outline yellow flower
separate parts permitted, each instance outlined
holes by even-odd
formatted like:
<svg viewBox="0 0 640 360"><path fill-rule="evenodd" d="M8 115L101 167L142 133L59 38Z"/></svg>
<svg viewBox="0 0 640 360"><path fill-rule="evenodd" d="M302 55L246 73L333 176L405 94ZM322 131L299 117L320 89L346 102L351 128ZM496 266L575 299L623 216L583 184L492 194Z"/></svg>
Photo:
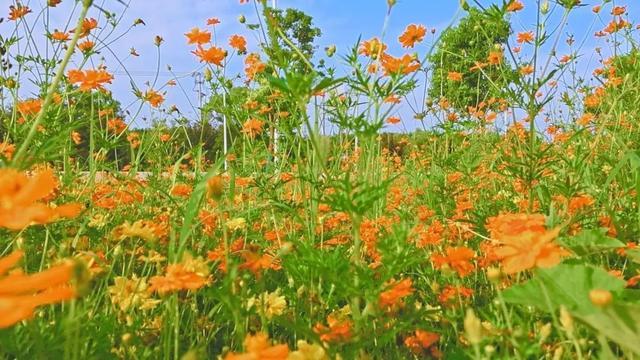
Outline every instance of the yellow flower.
<svg viewBox="0 0 640 360"><path fill-rule="evenodd" d="M88 226L96 229L100 229L105 226L107 221L108 217L107 215L97 213L92 216L89 221Z"/></svg>
<svg viewBox="0 0 640 360"><path fill-rule="evenodd" d="M158 238L155 233L155 227L153 223L147 220L138 220L132 224L127 221L113 230L113 234L115 239L120 241L129 238L139 238L143 239L147 241L154 241Z"/></svg>
<svg viewBox="0 0 640 360"><path fill-rule="evenodd" d="M243 218L235 218L226 222L225 224L228 229L232 231L241 230L245 228L246 226L246 220Z"/></svg>
<svg viewBox="0 0 640 360"><path fill-rule="evenodd" d="M124 312L125 312L133 308L138 308L142 310L153 309L160 301L149 298L148 285L145 278L139 278L135 275L130 279L123 277L116 277L114 280L115 284L108 288L112 304Z"/></svg>
<svg viewBox="0 0 640 360"><path fill-rule="evenodd" d="M330 360L323 347L317 344L310 344L303 340L299 340L297 343L298 350L293 352L288 355L287 360Z"/></svg>
<svg viewBox="0 0 640 360"><path fill-rule="evenodd" d="M279 289L271 293L265 292L258 297L259 298L253 297L248 300L247 308L251 308L255 305L259 312L263 313L267 318L267 319L271 319L276 316L280 315L286 310L287 306L286 298L280 295L280 291Z"/></svg>

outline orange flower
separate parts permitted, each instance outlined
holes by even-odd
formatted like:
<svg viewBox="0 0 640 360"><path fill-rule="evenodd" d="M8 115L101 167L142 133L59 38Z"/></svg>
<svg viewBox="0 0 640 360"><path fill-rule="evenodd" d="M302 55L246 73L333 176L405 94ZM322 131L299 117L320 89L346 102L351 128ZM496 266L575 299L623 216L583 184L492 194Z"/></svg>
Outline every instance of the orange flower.
<svg viewBox="0 0 640 360"><path fill-rule="evenodd" d="M229 353L225 356L225 360L286 360L289 354L289 349L286 344L274 345L270 345L268 335L262 333L258 333L255 335L249 335L245 338L244 345L246 353L242 354Z"/></svg>
<svg viewBox="0 0 640 360"><path fill-rule="evenodd" d="M69 82L73 84L80 84L80 91L86 92L93 90L105 90L103 86L105 84L111 84L114 77L105 70L101 69L98 70L92 69L84 71L78 70L70 70L67 75Z"/></svg>
<svg viewBox="0 0 640 360"><path fill-rule="evenodd" d="M401 103L401 99L397 95L393 95L393 94L385 98L384 102L390 104L399 104Z"/></svg>
<svg viewBox="0 0 640 360"><path fill-rule="evenodd" d="M9 20L14 21L15 21L27 15L27 14L32 12L28 6L24 6L19 3L15 6L13 5L9 6L10 12L8 18Z"/></svg>
<svg viewBox="0 0 640 360"><path fill-rule="evenodd" d="M473 289L468 288L463 286L457 286L447 285L441 292L438 297L439 302L444 305L448 305L457 304L464 299L470 298L474 293Z"/></svg>
<svg viewBox="0 0 640 360"><path fill-rule="evenodd" d="M427 331L421 330L416 330L414 335L406 337L404 341L405 346L411 350L414 354L421 355L426 350L430 348L438 342L440 338L438 334Z"/></svg>
<svg viewBox="0 0 640 360"><path fill-rule="evenodd" d="M540 214L504 214L488 219L487 226L497 246L493 253L502 261L503 271L507 274L513 274L536 267L548 268L557 265L568 252L555 243L554 239L558 236L560 229L547 230L545 226L545 217Z"/></svg>
<svg viewBox="0 0 640 360"><path fill-rule="evenodd" d="M69 40L71 38L70 37L69 33L62 32L58 30L55 30L51 35L51 39L55 41L64 42Z"/></svg>
<svg viewBox="0 0 640 360"><path fill-rule="evenodd" d="M411 24L406 28L404 32L399 38L399 40L403 47L408 48L414 48L415 44L421 42L424 38L426 34L426 29L423 25L419 25Z"/></svg>
<svg viewBox="0 0 640 360"><path fill-rule="evenodd" d="M626 11L626 7L624 6L615 6L612 10L611 14L614 16L619 16L623 15Z"/></svg>
<svg viewBox="0 0 640 360"><path fill-rule="evenodd" d="M420 68L420 64L418 60L412 55L406 54L400 58L397 58L387 54L383 54L381 61L383 67L385 71L385 75L397 74L401 74L406 75L416 71Z"/></svg>
<svg viewBox="0 0 640 360"><path fill-rule="evenodd" d="M411 295L415 291L412 287L412 279L405 279L403 280L394 282L390 284L389 289L382 292L379 296L379 306L384 309L389 309L398 305L401 305L403 298Z"/></svg>
<svg viewBox="0 0 640 360"><path fill-rule="evenodd" d="M351 320L339 316L335 314L332 314L327 317L327 322L328 326L319 323L314 326L314 332L320 336L320 340L327 343L348 342L352 336L352 324Z"/></svg>
<svg viewBox="0 0 640 360"><path fill-rule="evenodd" d="M384 53L387 48L387 46L381 42L378 38L373 38L363 42L360 47L359 52L362 55L376 59L380 55Z"/></svg>
<svg viewBox="0 0 640 360"><path fill-rule="evenodd" d="M207 25L216 25L221 23L219 19L217 18L210 18L208 19L207 20Z"/></svg>
<svg viewBox="0 0 640 360"><path fill-rule="evenodd" d="M387 118L386 122L393 125L396 124L400 123L401 121L400 117L394 116Z"/></svg>
<svg viewBox="0 0 640 360"><path fill-rule="evenodd" d="M191 195L192 191L193 190L191 186L187 184L177 184L171 189L171 194L175 196L185 197L189 197Z"/></svg>
<svg viewBox="0 0 640 360"><path fill-rule="evenodd" d="M56 179L50 169L42 171L29 178L25 174L14 169L5 168L0 170L0 226L13 230L21 230L33 224L44 224L52 222L60 218L75 218L80 212L83 206L73 203L52 207L38 201L51 194L58 184Z"/></svg>
<svg viewBox="0 0 640 360"><path fill-rule="evenodd" d="M208 31L202 31L198 28L193 28L190 32L185 34L188 40L188 44L195 44L200 45L208 43L211 41L211 33Z"/></svg>
<svg viewBox="0 0 640 360"><path fill-rule="evenodd" d="M257 74L262 73L266 68L266 64L262 63L258 54L253 53L248 55L245 59L245 73L248 80L253 80Z"/></svg>
<svg viewBox="0 0 640 360"><path fill-rule="evenodd" d="M569 200L568 207L569 214L574 215L582 210L591 206L596 202L591 196L587 195L578 195L573 197Z"/></svg>
<svg viewBox="0 0 640 360"><path fill-rule="evenodd" d="M463 74L459 72L449 72L447 76L447 79L450 81L458 82L462 81Z"/></svg>
<svg viewBox="0 0 640 360"><path fill-rule="evenodd" d="M440 269L447 266L454 270L462 277L469 275L474 269L474 265L470 262L475 256L474 251L469 248L463 246L461 247L448 247L446 250L446 255L438 254L432 254L431 259L435 268Z"/></svg>
<svg viewBox="0 0 640 360"><path fill-rule="evenodd" d="M533 31L529 31L527 32L522 32L518 33L517 38L517 42L521 44L524 43L532 43L534 39L534 35Z"/></svg>
<svg viewBox="0 0 640 360"><path fill-rule="evenodd" d="M503 59L503 54L502 50L494 50L489 53L489 55L487 59L490 65L499 65L502 63Z"/></svg>
<svg viewBox="0 0 640 360"><path fill-rule="evenodd" d="M15 151L15 145L7 142L0 142L0 156L1 156L8 160L11 160Z"/></svg>
<svg viewBox="0 0 640 360"><path fill-rule="evenodd" d="M19 113L23 116L35 115L40 112L42 105L42 99L30 99L23 101L19 102L16 106Z"/></svg>
<svg viewBox="0 0 640 360"><path fill-rule="evenodd" d="M247 47L246 49L247 43L246 39L242 36L238 35L232 35L229 40L229 45L233 48L237 50L241 53L245 53L247 49Z"/></svg>
<svg viewBox="0 0 640 360"><path fill-rule="evenodd" d="M521 10L524 9L524 6L520 1L516 0L512 0L507 7L506 11L507 10L509 12L516 12Z"/></svg>
<svg viewBox="0 0 640 360"><path fill-rule="evenodd" d="M199 46L197 50L193 51L193 54L200 58L200 62L205 62L210 64L214 64L218 66L223 66L223 62L226 56L226 51L220 48L214 46L207 49L202 48L204 47Z"/></svg>
<svg viewBox="0 0 640 360"><path fill-rule="evenodd" d="M40 306L57 303L75 297L76 293L75 289L68 284L72 277L74 266L70 263L63 264L37 274L28 275L18 271L11 274L5 274L14 267L23 256L23 252L15 252L10 255L0 259L0 329L9 327L23 320L31 318L36 308Z"/></svg>
<svg viewBox="0 0 640 360"><path fill-rule="evenodd" d="M148 102L152 107L156 108L160 106L164 101L165 100L162 94L154 90L150 89L151 90L147 90L144 96L144 100Z"/></svg>
<svg viewBox="0 0 640 360"><path fill-rule="evenodd" d="M280 267L273 255L267 254L260 254L256 252L252 251L241 251L240 254L244 261L238 268L242 270L247 270L254 274L255 278L260 278L264 270L273 269L271 270L276 270L280 269Z"/></svg>
<svg viewBox="0 0 640 360"><path fill-rule="evenodd" d="M87 53L94 49L95 43L89 39L78 44L78 47L82 53Z"/></svg>
<svg viewBox="0 0 640 360"><path fill-rule="evenodd" d="M525 76L529 75L533 73L534 69L532 65L525 65L521 67L520 66L519 73L523 76Z"/></svg>
<svg viewBox="0 0 640 360"><path fill-rule="evenodd" d="M208 275L195 269L188 269L188 267L181 263L168 265L165 276L154 276L149 281L150 286L149 291L156 291L161 294L185 290L197 290L203 287L209 283Z"/></svg>
<svg viewBox="0 0 640 360"><path fill-rule="evenodd" d="M214 176L207 180L206 186L207 190L207 196L214 198L219 198L223 195L224 187L225 186L223 177L219 175Z"/></svg>
<svg viewBox="0 0 640 360"><path fill-rule="evenodd" d="M247 120L243 125L242 132L251 138L254 138L255 136L260 134L263 130L264 122L254 118Z"/></svg>
<svg viewBox="0 0 640 360"><path fill-rule="evenodd" d="M81 29L80 38L83 38L88 36L93 29L97 28L98 23L96 19L92 18L88 18L90 19L85 19L83 20Z"/></svg>
<svg viewBox="0 0 640 360"><path fill-rule="evenodd" d="M76 131L72 131L71 136L72 141L77 145L81 144L82 142L81 134Z"/></svg>
<svg viewBox="0 0 640 360"><path fill-rule="evenodd" d="M118 135L125 131L127 127L127 126L123 120L119 118L115 118L107 120L107 130L108 130L117 135Z"/></svg>

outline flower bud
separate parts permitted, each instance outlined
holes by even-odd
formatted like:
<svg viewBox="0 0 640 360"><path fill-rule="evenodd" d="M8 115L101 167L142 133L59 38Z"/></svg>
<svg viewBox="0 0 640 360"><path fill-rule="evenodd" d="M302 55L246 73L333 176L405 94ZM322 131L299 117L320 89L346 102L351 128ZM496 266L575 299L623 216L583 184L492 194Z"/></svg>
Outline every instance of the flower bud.
<svg viewBox="0 0 640 360"><path fill-rule="evenodd" d="M541 12L544 16L545 15L549 12L550 6L548 1L545 1L541 6Z"/></svg>
<svg viewBox="0 0 640 360"><path fill-rule="evenodd" d="M501 275L501 271L499 268L491 267L487 269L487 277L490 281L495 282L499 280L502 274Z"/></svg>
<svg viewBox="0 0 640 360"><path fill-rule="evenodd" d="M332 45L330 46L325 48L326 55L329 57L331 57L335 54L336 50L336 45Z"/></svg>
<svg viewBox="0 0 640 360"><path fill-rule="evenodd" d="M563 329L569 334L573 333L574 325L573 319L571 315L565 306L561 306L560 311L560 322L562 326Z"/></svg>
<svg viewBox="0 0 640 360"><path fill-rule="evenodd" d="M244 15L240 15L238 18L238 21L242 24L244 24L246 21L246 17Z"/></svg>
<svg viewBox="0 0 640 360"><path fill-rule="evenodd" d="M5 86L9 89L13 89L15 88L17 84L15 80L12 78L7 78L5 82Z"/></svg>
<svg viewBox="0 0 640 360"><path fill-rule="evenodd" d="M470 343L475 345L481 342L483 337L482 334L482 328L480 319L477 317L472 309L467 309L466 315L464 319L464 324L465 334Z"/></svg>
<svg viewBox="0 0 640 360"><path fill-rule="evenodd" d="M613 301L613 297L611 292L607 290L599 289L594 289L589 292L589 298L592 303L593 304L598 307L603 308L609 305Z"/></svg>
<svg viewBox="0 0 640 360"><path fill-rule="evenodd" d="M223 194L224 186L224 182L222 176L217 175L219 176L214 176L207 181L207 192L210 197L215 199L219 199Z"/></svg>

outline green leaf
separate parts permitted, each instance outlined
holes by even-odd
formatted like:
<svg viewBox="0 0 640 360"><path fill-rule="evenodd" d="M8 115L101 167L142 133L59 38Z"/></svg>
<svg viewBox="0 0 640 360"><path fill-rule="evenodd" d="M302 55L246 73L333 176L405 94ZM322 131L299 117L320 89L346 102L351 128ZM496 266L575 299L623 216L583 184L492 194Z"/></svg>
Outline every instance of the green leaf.
<svg viewBox="0 0 640 360"><path fill-rule="evenodd" d="M627 258L636 263L640 264L640 250L636 249L632 249L634 250L627 250L626 253Z"/></svg>
<svg viewBox="0 0 640 360"><path fill-rule="evenodd" d="M606 235L606 229L593 229L583 231L577 235L572 237L560 239L560 242L566 247L570 249L578 255L583 256L595 253L605 252L614 249L620 248L625 246L625 244L618 240L610 237Z"/></svg>
<svg viewBox="0 0 640 360"><path fill-rule="evenodd" d="M640 319L640 305L630 304L614 304L598 311L585 313L577 312L573 314L575 317L591 327L612 341L620 345L622 348L632 352L637 355L640 355Z"/></svg>
<svg viewBox="0 0 640 360"><path fill-rule="evenodd" d="M538 270L534 278L523 284L512 287L504 291L504 298L507 302L535 307L544 311L556 311L562 304L569 310L589 311L598 309L589 301L589 292L594 289L608 290L614 293L622 291L625 287L625 282L609 274L604 269L583 265L576 265L562 264L553 268Z"/></svg>

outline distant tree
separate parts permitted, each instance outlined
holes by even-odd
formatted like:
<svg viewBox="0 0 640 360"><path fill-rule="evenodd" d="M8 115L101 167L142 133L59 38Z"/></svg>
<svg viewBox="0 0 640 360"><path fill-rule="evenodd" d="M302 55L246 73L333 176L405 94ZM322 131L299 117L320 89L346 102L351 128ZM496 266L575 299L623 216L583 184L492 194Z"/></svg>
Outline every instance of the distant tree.
<svg viewBox="0 0 640 360"><path fill-rule="evenodd" d="M309 70L298 54L285 43L278 33L278 28L296 46L307 59L311 60L315 53L316 47L314 44L315 40L322 35L321 30L313 25L313 18L302 11L290 8L284 10L265 7L264 13L267 23L267 30L269 38L269 44L266 45L265 52L277 68L286 68L292 65L297 71L304 72L308 72Z"/></svg>
<svg viewBox="0 0 640 360"><path fill-rule="evenodd" d="M502 96L502 92L517 74L508 64L504 55L500 55L499 66L487 64L490 54L499 54L508 40L511 31L510 24L506 17L506 11L495 5L485 9L466 7L467 15L455 26L445 30L436 49L429 58L433 68L433 74L429 92L430 99L438 100L442 97L446 98L454 109L461 113L466 113L469 107L477 106L478 104L491 98L498 98ZM461 79L453 80L450 75L454 73L461 74Z"/></svg>

